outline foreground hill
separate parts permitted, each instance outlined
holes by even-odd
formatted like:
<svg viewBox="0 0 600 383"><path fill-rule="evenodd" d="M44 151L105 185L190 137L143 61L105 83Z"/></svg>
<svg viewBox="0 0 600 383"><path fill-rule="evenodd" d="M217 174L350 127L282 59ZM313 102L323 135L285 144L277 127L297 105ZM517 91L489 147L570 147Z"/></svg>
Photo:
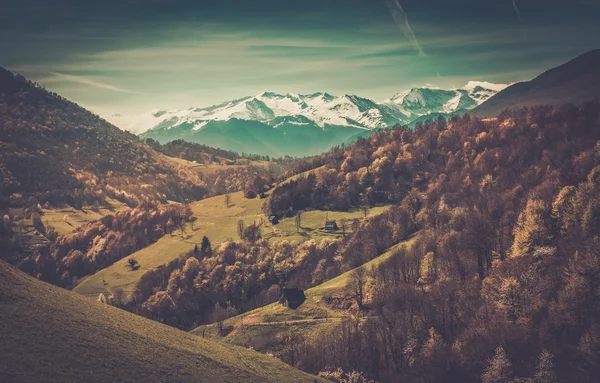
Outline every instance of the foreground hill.
<svg viewBox="0 0 600 383"><path fill-rule="evenodd" d="M600 50L592 50L560 66L546 72L531 81L518 83L511 86L498 93L478 107L472 110L470 114L479 117L493 117L498 115L505 109L513 109L526 106L543 105L558 105L566 103L572 103L578 105L591 100L600 96Z"/></svg>
<svg viewBox="0 0 600 383"><path fill-rule="evenodd" d="M152 382L313 382L317 379L294 369L274 358L244 349L200 338L152 321L147 320L70 292L46 284L29 277L0 260L0 334L3 349L0 367L0 381L7 382L81 382L137 381Z"/></svg>

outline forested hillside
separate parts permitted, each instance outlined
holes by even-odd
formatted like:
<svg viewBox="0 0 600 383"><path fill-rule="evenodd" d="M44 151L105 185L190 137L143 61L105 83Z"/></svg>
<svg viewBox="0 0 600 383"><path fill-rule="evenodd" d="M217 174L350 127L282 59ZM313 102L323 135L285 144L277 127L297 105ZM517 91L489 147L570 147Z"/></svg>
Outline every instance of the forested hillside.
<svg viewBox="0 0 600 383"><path fill-rule="evenodd" d="M401 251L361 281L362 319L350 321L305 342L297 365L314 372L340 367L346 371L357 369L376 381L389 382L402 381L507 382L521 376L519 382L594 382L600 370L599 311L600 303L600 104L594 101L583 106L535 107L501 114L498 118L484 121L466 116L419 125L414 131L399 129L380 132L368 139L360 140L318 175L302 178L274 190L268 202L269 213L286 214L291 209L326 207L344 208L388 202L400 205L390 213L403 218L404 226L418 231L416 244L409 249ZM372 238L365 235L361 241L366 247Z"/></svg>
<svg viewBox="0 0 600 383"><path fill-rule="evenodd" d="M2 198L0 205L31 206L38 203L82 205L103 202L107 196L134 205L147 198L165 201L169 200L200 199L206 192L203 184L193 172L181 169L158 154L131 134L122 131L75 104L32 83L22 77L0 68L0 176L2 180L0 191Z"/></svg>

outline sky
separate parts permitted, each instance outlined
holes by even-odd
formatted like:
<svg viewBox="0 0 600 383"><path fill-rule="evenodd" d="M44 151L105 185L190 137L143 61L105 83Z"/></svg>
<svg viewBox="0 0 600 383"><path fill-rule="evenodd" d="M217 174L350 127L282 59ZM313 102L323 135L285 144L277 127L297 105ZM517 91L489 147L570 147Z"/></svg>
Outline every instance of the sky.
<svg viewBox="0 0 600 383"><path fill-rule="evenodd" d="M380 101L413 86L461 87L471 80L509 83L531 79L543 71L600 46L600 0L242 0L0 0L0 66L21 74L101 115L140 113L155 108L174 108L201 107L264 92L354 94Z"/></svg>

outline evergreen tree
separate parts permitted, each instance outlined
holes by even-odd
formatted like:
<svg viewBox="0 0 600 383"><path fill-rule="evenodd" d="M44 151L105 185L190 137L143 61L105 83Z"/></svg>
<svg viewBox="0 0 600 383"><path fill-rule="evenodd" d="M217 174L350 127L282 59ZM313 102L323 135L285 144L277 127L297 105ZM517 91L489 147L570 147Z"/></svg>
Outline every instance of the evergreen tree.
<svg viewBox="0 0 600 383"><path fill-rule="evenodd" d="M507 383L511 381L512 375L512 365L501 345L496 350L494 356L490 360L486 369L482 376L482 383Z"/></svg>
<svg viewBox="0 0 600 383"><path fill-rule="evenodd" d="M534 383L557 383L558 381L557 377L554 371L554 363L553 361L554 357L547 350L543 350L540 354L535 376Z"/></svg>

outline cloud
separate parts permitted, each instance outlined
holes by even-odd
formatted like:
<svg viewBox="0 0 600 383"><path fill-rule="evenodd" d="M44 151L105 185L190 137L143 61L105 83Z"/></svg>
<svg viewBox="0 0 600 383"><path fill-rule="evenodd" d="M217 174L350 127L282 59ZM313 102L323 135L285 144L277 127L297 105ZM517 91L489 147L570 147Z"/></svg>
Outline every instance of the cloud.
<svg viewBox="0 0 600 383"><path fill-rule="evenodd" d="M143 95L147 93L130 90L122 88L101 82L88 78L87 77L70 75L56 72L47 72L50 76L43 79L38 82L46 84L52 83L67 82L82 84L102 89L121 93Z"/></svg>
<svg viewBox="0 0 600 383"><path fill-rule="evenodd" d="M407 14L401 5L398 0L384 0L386 5L389 9L391 13L392 17L396 23L402 30L405 35L409 40L417 51L420 56L424 56L426 55L419 42L413 30L410 25Z"/></svg>
<svg viewBox="0 0 600 383"><path fill-rule="evenodd" d="M513 0L513 7L516 13L517 17L520 20L518 21L522 21L521 17L521 13L517 5L516 0Z"/></svg>

